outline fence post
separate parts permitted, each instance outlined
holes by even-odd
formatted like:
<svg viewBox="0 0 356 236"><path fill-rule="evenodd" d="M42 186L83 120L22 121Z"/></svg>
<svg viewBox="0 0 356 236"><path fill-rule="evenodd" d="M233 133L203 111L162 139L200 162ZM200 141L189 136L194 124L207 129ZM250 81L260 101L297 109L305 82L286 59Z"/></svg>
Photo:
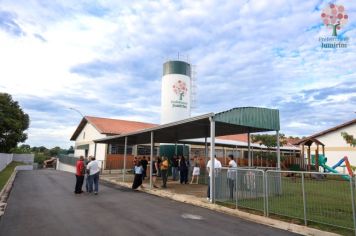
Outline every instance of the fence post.
<svg viewBox="0 0 356 236"><path fill-rule="evenodd" d="M307 225L307 217L306 213L307 215L306 208L306 197L305 192L304 177L304 173L300 173L302 174L302 187L303 203L303 210L304 220L304 224Z"/></svg>
<svg viewBox="0 0 356 236"><path fill-rule="evenodd" d="M355 205L354 192L353 183L353 179L351 175L350 179L349 183L350 182L351 197L352 207L353 220L354 226L354 233L356 236L356 226Z"/></svg>
<svg viewBox="0 0 356 236"><path fill-rule="evenodd" d="M268 170L266 171L265 180L265 197L266 201L265 199L266 204L265 202L266 206L266 215L268 218L269 214L268 197L269 197L268 194L269 196L268 189Z"/></svg>
<svg viewBox="0 0 356 236"><path fill-rule="evenodd" d="M236 173L235 183L236 193L236 209L238 209L238 170L237 168Z"/></svg>
<svg viewBox="0 0 356 236"><path fill-rule="evenodd" d="M266 188L265 181L266 183L265 176L265 171L262 170L262 172L263 176L262 174L263 179L262 183L263 187L263 198L264 212L264 216L267 216L266 207Z"/></svg>

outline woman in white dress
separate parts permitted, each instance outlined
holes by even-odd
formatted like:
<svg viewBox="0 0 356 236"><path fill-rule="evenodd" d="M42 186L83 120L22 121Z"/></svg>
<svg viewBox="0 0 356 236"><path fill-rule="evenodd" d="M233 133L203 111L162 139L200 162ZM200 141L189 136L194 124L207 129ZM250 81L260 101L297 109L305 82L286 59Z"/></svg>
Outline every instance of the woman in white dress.
<svg viewBox="0 0 356 236"><path fill-rule="evenodd" d="M193 184L193 182L196 176L196 183L194 184L198 184L200 172L200 168L199 161L196 157L194 160L194 162L192 176L192 178L190 184Z"/></svg>

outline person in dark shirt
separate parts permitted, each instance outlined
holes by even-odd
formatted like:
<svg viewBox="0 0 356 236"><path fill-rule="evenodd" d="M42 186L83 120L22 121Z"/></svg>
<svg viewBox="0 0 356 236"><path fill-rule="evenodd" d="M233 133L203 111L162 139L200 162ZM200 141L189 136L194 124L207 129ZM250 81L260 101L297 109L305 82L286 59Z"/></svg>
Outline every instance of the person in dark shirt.
<svg viewBox="0 0 356 236"><path fill-rule="evenodd" d="M188 182L188 166L186 160L184 156L180 156L179 164L180 176L180 183L183 184L183 183L187 184Z"/></svg>
<svg viewBox="0 0 356 236"><path fill-rule="evenodd" d="M178 169L179 161L176 155L174 155L172 161L172 175L173 181L176 181L179 173L179 167Z"/></svg>
<svg viewBox="0 0 356 236"><path fill-rule="evenodd" d="M141 161L141 164L143 168L143 173L142 175L143 181L147 175L147 169L148 161L147 161L145 156L144 155Z"/></svg>

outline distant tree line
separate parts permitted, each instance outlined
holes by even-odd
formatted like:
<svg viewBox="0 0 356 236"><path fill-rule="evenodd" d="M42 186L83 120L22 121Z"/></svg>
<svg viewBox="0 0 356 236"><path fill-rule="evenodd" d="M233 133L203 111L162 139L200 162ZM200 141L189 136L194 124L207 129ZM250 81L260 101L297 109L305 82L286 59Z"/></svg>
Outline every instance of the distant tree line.
<svg viewBox="0 0 356 236"><path fill-rule="evenodd" d="M57 146L53 148L49 149L44 146L35 147L37 146L32 147L27 144L23 144L19 146L11 149L11 153L16 153L20 154L31 153L35 155L35 162L41 164L43 163L43 161L52 157L57 157L61 155L66 155L74 153L74 149L71 145L69 149L63 149Z"/></svg>

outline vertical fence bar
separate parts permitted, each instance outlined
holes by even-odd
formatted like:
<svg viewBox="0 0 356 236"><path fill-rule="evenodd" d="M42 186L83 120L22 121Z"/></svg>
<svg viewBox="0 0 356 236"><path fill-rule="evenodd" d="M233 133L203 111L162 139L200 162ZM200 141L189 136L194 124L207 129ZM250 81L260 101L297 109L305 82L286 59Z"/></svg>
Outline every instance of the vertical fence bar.
<svg viewBox="0 0 356 236"><path fill-rule="evenodd" d="M267 198L269 198L268 194L269 196L268 189L268 171L266 171L266 175L264 176L266 176L265 181L265 197L266 201L265 199L266 203L266 215L268 218L269 214L269 208L268 204L269 205L268 203L269 199Z"/></svg>
<svg viewBox="0 0 356 236"><path fill-rule="evenodd" d="M263 200L264 212L264 216L267 216L266 205L266 188L265 181L266 183L265 177L265 173L263 170L262 174L262 178L263 176L262 180L263 196Z"/></svg>
<svg viewBox="0 0 356 236"><path fill-rule="evenodd" d="M303 212L304 220L304 224L307 225L306 204L305 186L304 183L304 173L301 173L302 177L302 187L303 203Z"/></svg>
<svg viewBox="0 0 356 236"><path fill-rule="evenodd" d="M123 174L123 182L125 182L126 167L127 151L127 136L125 137L124 152L124 159Z"/></svg>
<svg viewBox="0 0 356 236"><path fill-rule="evenodd" d="M351 197L352 207L353 220L354 228L354 233L356 236L356 226L355 205L354 193L353 182L353 178L351 177L349 182L350 182Z"/></svg>
<svg viewBox="0 0 356 236"><path fill-rule="evenodd" d="M238 209L238 170L236 170L235 186L236 190L236 209Z"/></svg>

